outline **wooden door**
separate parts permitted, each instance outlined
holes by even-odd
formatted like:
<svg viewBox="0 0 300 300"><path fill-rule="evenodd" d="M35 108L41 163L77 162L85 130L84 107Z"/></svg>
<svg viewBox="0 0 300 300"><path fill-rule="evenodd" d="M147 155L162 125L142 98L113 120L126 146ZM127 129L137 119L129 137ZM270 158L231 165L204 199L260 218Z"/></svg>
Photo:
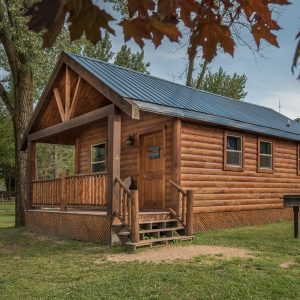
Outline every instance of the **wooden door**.
<svg viewBox="0 0 300 300"><path fill-rule="evenodd" d="M156 132L145 134L140 137L140 182L141 186L140 197L141 201L140 204L140 208L146 210L160 210L165 209L165 130L161 130Z"/></svg>

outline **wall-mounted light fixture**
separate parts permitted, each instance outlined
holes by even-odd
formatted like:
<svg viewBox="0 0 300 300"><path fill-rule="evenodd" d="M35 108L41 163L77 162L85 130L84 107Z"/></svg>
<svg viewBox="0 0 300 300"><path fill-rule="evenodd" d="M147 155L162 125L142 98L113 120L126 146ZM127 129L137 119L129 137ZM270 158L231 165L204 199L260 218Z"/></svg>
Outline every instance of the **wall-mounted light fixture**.
<svg viewBox="0 0 300 300"><path fill-rule="evenodd" d="M126 144L129 145L134 145L134 135L133 134L129 134L128 139L127 137Z"/></svg>

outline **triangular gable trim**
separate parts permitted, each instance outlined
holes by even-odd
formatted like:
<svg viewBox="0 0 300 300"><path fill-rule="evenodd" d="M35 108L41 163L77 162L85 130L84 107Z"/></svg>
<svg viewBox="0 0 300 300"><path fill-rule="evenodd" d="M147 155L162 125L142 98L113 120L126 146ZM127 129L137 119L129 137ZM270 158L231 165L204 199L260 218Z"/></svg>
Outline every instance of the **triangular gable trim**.
<svg viewBox="0 0 300 300"><path fill-rule="evenodd" d="M49 80L43 92L39 102L37 106L25 131L21 144L21 150L26 150L27 144L27 138L38 116L42 110L48 103L52 99L50 97L53 87L58 79L58 75L60 71L64 64L65 64L86 81L93 87L102 94L125 113L130 117L134 119L139 119L139 109L137 105L132 101L123 97L118 94L113 90L92 74L65 52L62 52L59 59Z"/></svg>

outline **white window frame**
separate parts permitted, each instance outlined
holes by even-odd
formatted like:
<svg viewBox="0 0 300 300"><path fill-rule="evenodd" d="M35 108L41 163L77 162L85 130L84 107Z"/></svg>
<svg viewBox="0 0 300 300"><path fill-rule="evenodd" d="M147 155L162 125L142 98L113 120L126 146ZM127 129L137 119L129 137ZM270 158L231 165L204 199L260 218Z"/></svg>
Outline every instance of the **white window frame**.
<svg viewBox="0 0 300 300"><path fill-rule="evenodd" d="M243 166L243 141L243 136L236 135L232 134L228 133L230 134L226 134L226 162L226 166L231 167L237 167L242 168ZM241 142L240 144L241 146L241 150L233 150L227 149L227 144L228 146L227 140L228 142L228 137L230 137L239 138ZM240 153L240 160L241 164L237 165L238 164L231 164L227 163L228 153L228 152L235 153Z"/></svg>
<svg viewBox="0 0 300 300"><path fill-rule="evenodd" d="M260 139L259 142L259 166L258 166L260 170L273 170L273 142L268 140L264 140ZM263 143L267 143L271 144L271 154L262 154L260 149L260 144ZM271 157L271 167L261 167L261 158L262 156L267 157Z"/></svg>

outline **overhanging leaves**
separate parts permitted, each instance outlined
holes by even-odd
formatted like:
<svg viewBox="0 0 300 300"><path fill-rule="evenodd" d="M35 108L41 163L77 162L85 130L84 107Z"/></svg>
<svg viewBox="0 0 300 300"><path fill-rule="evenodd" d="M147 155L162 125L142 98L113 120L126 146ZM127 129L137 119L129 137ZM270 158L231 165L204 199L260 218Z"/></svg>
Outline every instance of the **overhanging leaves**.
<svg viewBox="0 0 300 300"><path fill-rule="evenodd" d="M280 29L272 14L271 6L288 4L288 0L221 0L217 1L203 0L128 0L128 10L130 19L125 19L118 23L123 29L125 41L133 38L140 47L144 47L144 40L150 40L157 48L161 43L164 36L173 42L178 42L181 35L178 24L182 23L191 33L190 43L188 52L191 60L195 56L199 48L202 49L203 56L208 63L215 57L218 47L233 56L235 44L230 27L242 17L246 20L258 48L262 39L275 46L278 46L277 38L274 32ZM105 29L114 34L113 29L109 26L109 22L114 19L91 0L43 0L33 5L25 14L30 17L29 28L37 32L45 29L44 44L49 47L58 35L68 14L68 20L69 28L72 39L78 39L84 32L89 40L95 44L101 39L101 29ZM231 15L231 22L225 22L224 17Z"/></svg>

